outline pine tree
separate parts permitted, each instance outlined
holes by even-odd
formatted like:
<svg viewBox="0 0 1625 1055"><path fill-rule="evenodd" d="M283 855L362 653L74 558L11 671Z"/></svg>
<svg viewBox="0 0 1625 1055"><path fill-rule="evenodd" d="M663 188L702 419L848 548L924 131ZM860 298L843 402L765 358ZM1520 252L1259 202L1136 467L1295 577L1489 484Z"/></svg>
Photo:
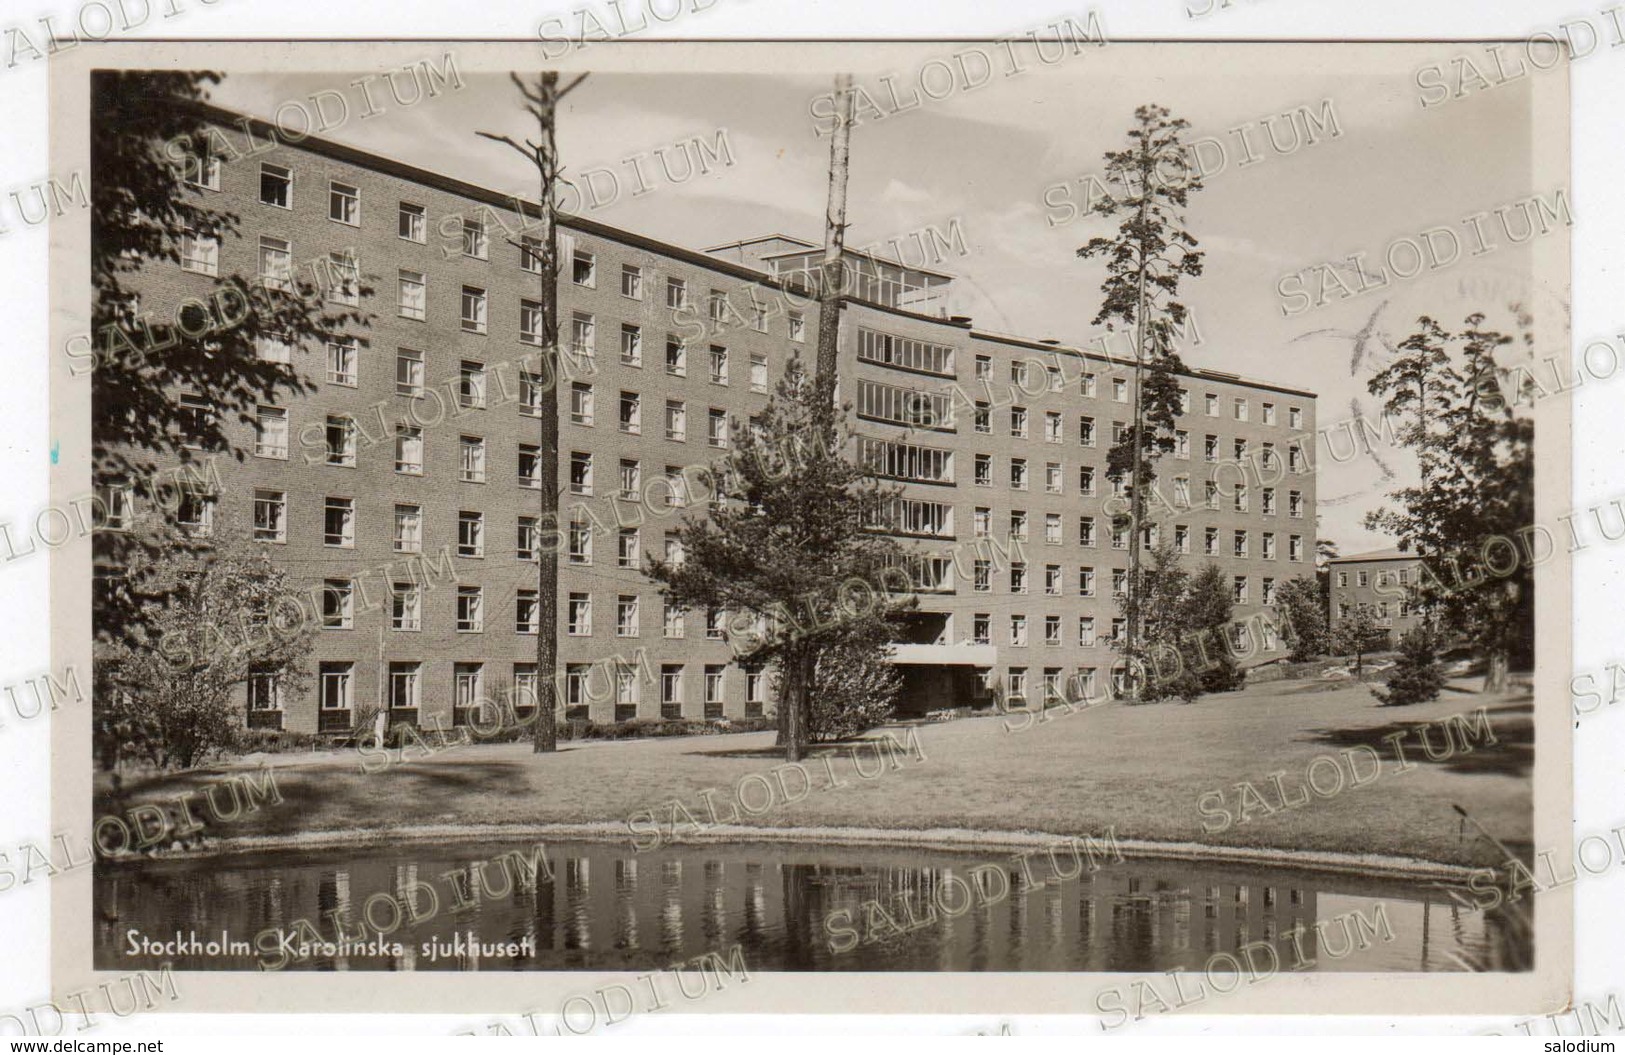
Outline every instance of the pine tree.
<svg viewBox="0 0 1625 1055"><path fill-rule="evenodd" d="M681 560L652 559L646 573L662 585L666 602L684 608L723 609L733 614L732 640L741 662L775 662L782 741L789 762L802 759L811 733L811 695L818 681L835 677L833 669L818 670L821 664L836 662L866 641L870 660L888 649L894 617L913 602L895 597L908 557L895 537L879 532L889 500L897 496L866 470L841 456L855 438L840 411L836 445L819 443L819 401L799 359L792 359L767 406L748 427L733 426L734 449L710 471L713 495L706 517L686 517L679 532Z"/></svg>
<svg viewBox="0 0 1625 1055"><path fill-rule="evenodd" d="M1387 692L1372 688L1372 693L1385 706L1400 706L1429 701L1437 698L1445 681L1438 661L1434 636L1428 627L1422 626L1409 631L1401 640L1398 659L1387 679Z"/></svg>
<svg viewBox="0 0 1625 1055"><path fill-rule="evenodd" d="M1115 237L1094 237L1076 252L1080 258L1105 260L1107 275L1101 286L1104 297L1093 324L1121 325L1134 329L1133 397L1134 426L1109 450L1107 477L1128 483L1128 511L1114 516L1114 527L1129 527L1129 593L1126 606L1127 656L1140 657L1140 545L1148 495L1155 479L1154 461L1175 447L1175 420L1181 411L1178 375L1185 369L1174 345L1175 330L1183 325L1188 311L1177 298L1181 278L1201 275L1203 254L1195 248L1198 241L1186 230L1180 210L1186 208L1190 192L1202 189L1201 179L1190 172L1181 137L1189 122L1171 118L1168 109L1153 104L1137 107L1127 149L1106 152L1106 179L1122 187L1122 196L1098 200L1089 210L1103 217L1121 217ZM1178 165L1181 178L1166 180L1163 166Z"/></svg>
<svg viewBox="0 0 1625 1055"><path fill-rule="evenodd" d="M1366 526L1391 534L1422 558L1417 604L1438 620L1441 630L1466 637L1486 661L1485 692L1504 691L1511 656L1531 647L1534 629L1533 567L1518 554L1519 532L1533 523L1533 423L1504 394L1521 386L1504 382L1514 369L1498 361L1498 355L1514 338L1485 326L1483 314L1469 315L1460 333L1447 333L1428 317L1419 319L1419 330L1400 345L1406 354L1368 382L1372 394L1386 396L1386 412L1415 418L1400 440L1416 454L1421 481L1390 494L1395 507L1369 513ZM1526 349L1532 342L1527 316L1519 315Z"/></svg>
<svg viewBox="0 0 1625 1055"><path fill-rule="evenodd" d="M1281 582L1277 588L1277 604L1284 623L1284 638L1291 647L1290 659L1295 662L1303 662L1325 653L1329 645L1325 602L1318 582L1301 576Z"/></svg>

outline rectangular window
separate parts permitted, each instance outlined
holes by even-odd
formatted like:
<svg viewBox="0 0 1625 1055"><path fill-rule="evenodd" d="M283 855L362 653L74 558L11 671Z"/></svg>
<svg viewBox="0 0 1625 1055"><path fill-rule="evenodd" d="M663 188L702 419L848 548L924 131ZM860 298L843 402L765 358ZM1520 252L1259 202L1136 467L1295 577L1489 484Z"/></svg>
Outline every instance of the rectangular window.
<svg viewBox="0 0 1625 1055"><path fill-rule="evenodd" d="M213 276L218 274L219 239L213 236L203 235L188 231L182 235L180 250L180 266L186 271Z"/></svg>
<svg viewBox="0 0 1625 1055"><path fill-rule="evenodd" d="M1014 709L1024 709L1027 705L1026 691L1027 685L1027 670L1023 667L1010 667L1008 674L1007 697L1007 707Z"/></svg>
<svg viewBox="0 0 1625 1055"><path fill-rule="evenodd" d="M715 384L727 385L728 381L728 353L725 347L717 345L711 345L709 349L709 365L710 381Z"/></svg>
<svg viewBox="0 0 1625 1055"><path fill-rule="evenodd" d="M1047 565L1045 571L1045 584L1044 591L1047 596L1060 596L1062 592L1062 570L1060 565Z"/></svg>
<svg viewBox="0 0 1625 1055"><path fill-rule="evenodd" d="M1289 427L1293 429L1301 429L1303 420L1302 408L1296 407L1289 407L1288 418Z"/></svg>
<svg viewBox="0 0 1625 1055"><path fill-rule="evenodd" d="M1083 647L1094 647L1096 643L1094 616L1081 616L1078 620L1078 646Z"/></svg>
<svg viewBox="0 0 1625 1055"><path fill-rule="evenodd" d="M572 260L572 283L593 289L596 285L596 258L592 252L577 248L573 253Z"/></svg>
<svg viewBox="0 0 1625 1055"><path fill-rule="evenodd" d="M572 382L571 397L571 419L572 423L589 426L593 424L594 412L593 389L591 383L577 382Z"/></svg>
<svg viewBox="0 0 1625 1055"><path fill-rule="evenodd" d="M975 644L991 644L991 615L984 613L978 613L973 615L972 639Z"/></svg>
<svg viewBox="0 0 1625 1055"><path fill-rule="evenodd" d="M358 187L330 180L329 207L329 219L351 226L360 226L360 200Z"/></svg>
<svg viewBox="0 0 1625 1055"><path fill-rule="evenodd" d="M519 338L522 343L539 345L544 343L544 312L540 303L522 299L520 303L519 324L520 329Z"/></svg>
<svg viewBox="0 0 1625 1055"><path fill-rule="evenodd" d="M974 431L979 434L991 434L991 405L985 401L976 401L973 414Z"/></svg>
<svg viewBox="0 0 1625 1055"><path fill-rule="evenodd" d="M359 261L351 251L329 253L325 277L327 286L326 296L330 301L350 306L358 306L360 301L360 272Z"/></svg>
<svg viewBox="0 0 1625 1055"><path fill-rule="evenodd" d="M1092 372L1084 372L1080 380L1080 389L1081 395L1087 398L1095 398L1097 395L1097 375Z"/></svg>
<svg viewBox="0 0 1625 1055"><path fill-rule="evenodd" d="M456 631L462 633L483 632L483 588L478 586L460 586L457 591L456 606Z"/></svg>
<svg viewBox="0 0 1625 1055"><path fill-rule="evenodd" d="M483 513L478 511L459 511L457 552L459 556L475 558L483 557L484 532Z"/></svg>
<svg viewBox="0 0 1625 1055"><path fill-rule="evenodd" d="M1091 597L1095 596L1095 573L1093 568L1085 566L1079 568L1079 592L1081 596Z"/></svg>
<svg viewBox="0 0 1625 1055"><path fill-rule="evenodd" d="M1060 513L1045 513L1045 544L1058 545L1062 544L1062 522Z"/></svg>
<svg viewBox="0 0 1625 1055"><path fill-rule="evenodd" d="M799 311L789 311L787 317L789 339L796 342L804 342L806 333L805 316Z"/></svg>
<svg viewBox="0 0 1625 1055"><path fill-rule="evenodd" d="M489 240L485 223L478 219L464 218L462 222L462 252L464 256L482 260L488 259Z"/></svg>
<svg viewBox="0 0 1625 1055"><path fill-rule="evenodd" d="M1244 530L1236 530L1233 534L1233 556L1238 557L1247 557L1249 546L1248 532Z"/></svg>
<svg viewBox="0 0 1625 1055"><path fill-rule="evenodd" d="M592 636L592 615L590 594L573 592L569 594L567 608L567 633L571 636Z"/></svg>
<svg viewBox="0 0 1625 1055"><path fill-rule="evenodd" d="M708 411L707 428L708 445L713 448L724 449L728 448L729 432L727 416L724 410L713 408Z"/></svg>
<svg viewBox="0 0 1625 1055"><path fill-rule="evenodd" d="M486 482L485 443L483 438L463 435L460 439L460 479L464 482L473 482L482 483Z"/></svg>
<svg viewBox="0 0 1625 1055"><path fill-rule="evenodd" d="M954 350L948 346L932 344L923 341L860 327L858 331L858 358L862 361L897 367L945 377L954 377Z"/></svg>
<svg viewBox="0 0 1625 1055"><path fill-rule="evenodd" d="M639 637L639 598L635 595L619 595L617 600L616 635L622 637Z"/></svg>
<svg viewBox="0 0 1625 1055"><path fill-rule="evenodd" d="M951 399L947 395L882 384L859 378L858 387L857 414L861 417L879 421L930 428L952 429Z"/></svg>
<svg viewBox="0 0 1625 1055"><path fill-rule="evenodd" d="M396 631L421 631L421 598L419 585L413 583L392 583L391 588L391 628Z"/></svg>
<svg viewBox="0 0 1625 1055"><path fill-rule="evenodd" d="M1046 412L1044 438L1046 442L1060 444L1063 440L1063 420L1061 414L1057 412Z"/></svg>
<svg viewBox="0 0 1625 1055"><path fill-rule="evenodd" d="M1290 518L1302 518L1304 514L1304 502L1302 492L1294 490L1289 492L1288 509Z"/></svg>
<svg viewBox="0 0 1625 1055"><path fill-rule="evenodd" d="M324 527L324 544L331 547L352 548L355 540L354 503L353 498L329 497L325 500Z"/></svg>
<svg viewBox="0 0 1625 1055"><path fill-rule="evenodd" d="M639 327L631 324L622 324L620 334L620 360L623 365L642 368L642 350L641 331Z"/></svg>
<svg viewBox="0 0 1625 1055"><path fill-rule="evenodd" d="M1113 393L1112 397L1115 402L1122 403L1128 403L1128 387L1126 379L1114 378L1112 382Z"/></svg>
<svg viewBox="0 0 1625 1055"><path fill-rule="evenodd" d="M571 334L570 343L572 351L578 356L590 360L596 355L596 328L595 317L588 313L574 312L571 319Z"/></svg>
<svg viewBox="0 0 1625 1055"><path fill-rule="evenodd" d="M206 153L202 155L187 154L181 167L183 181L190 186L217 191L220 189L220 181L221 163L219 157Z"/></svg>
<svg viewBox="0 0 1625 1055"><path fill-rule="evenodd" d="M1010 644L1015 647L1027 647L1027 627L1026 616L1022 614L1012 614L1010 618Z"/></svg>
<svg viewBox="0 0 1625 1055"><path fill-rule="evenodd" d="M422 397L424 390L424 357L421 351L402 348L398 349L396 363L396 388L397 394L410 397Z"/></svg>
<svg viewBox="0 0 1625 1055"><path fill-rule="evenodd" d="M464 285L461 291L461 309L460 320L462 331L483 334L487 332L486 291L480 288Z"/></svg>
<svg viewBox="0 0 1625 1055"><path fill-rule="evenodd" d="M1248 421L1248 403L1246 399L1242 398L1235 398L1233 401L1235 420L1243 422Z"/></svg>
<svg viewBox="0 0 1625 1055"><path fill-rule="evenodd" d="M643 297L643 278L641 269L635 265L623 264L621 271L621 296L640 301Z"/></svg>
<svg viewBox="0 0 1625 1055"><path fill-rule="evenodd" d="M759 353L752 353L750 357L749 370L749 386L752 392L763 393L768 392L768 368L766 355Z"/></svg>
<svg viewBox="0 0 1625 1055"><path fill-rule="evenodd" d="M640 567L641 559L641 546L639 529L635 527L623 527L618 530L617 566L623 568L636 569Z"/></svg>
<svg viewBox="0 0 1625 1055"><path fill-rule="evenodd" d="M682 715L683 694L682 690L683 676L683 666L679 664L663 664L661 670L661 717L668 719L680 719Z"/></svg>
<svg viewBox="0 0 1625 1055"><path fill-rule="evenodd" d="M259 241L259 276L266 287L286 291L292 289L292 262L291 243L284 239L262 236Z"/></svg>
<svg viewBox="0 0 1625 1055"><path fill-rule="evenodd" d="M324 661L319 664L320 698L321 709L325 711L338 711L349 710L352 705L352 663Z"/></svg>
<svg viewBox="0 0 1625 1055"><path fill-rule="evenodd" d="M353 629L353 582L347 579L326 579L323 586L323 627L329 629Z"/></svg>
<svg viewBox="0 0 1625 1055"><path fill-rule="evenodd" d="M357 342L350 338L327 342L327 382L354 388L358 383L359 352Z"/></svg>
<svg viewBox="0 0 1625 1055"><path fill-rule="evenodd" d="M287 408L260 406L256 408L255 433L255 453L258 457L287 459L289 451L289 416Z"/></svg>
<svg viewBox="0 0 1625 1055"><path fill-rule="evenodd" d="M593 491L593 470L592 453L586 452L572 451L570 457L569 482L570 493L581 495L591 495Z"/></svg>
<svg viewBox="0 0 1625 1055"><path fill-rule="evenodd" d="M396 552L422 552L422 514L420 506L411 504L396 504L394 510L393 547Z"/></svg>
<svg viewBox="0 0 1625 1055"><path fill-rule="evenodd" d="M426 242L426 212L423 206L400 201L398 215L398 238L420 243Z"/></svg>
<svg viewBox="0 0 1625 1055"><path fill-rule="evenodd" d="M1266 425L1274 425L1276 421L1275 404L1264 401L1261 408L1262 418L1262 423Z"/></svg>
<svg viewBox="0 0 1625 1055"><path fill-rule="evenodd" d="M1045 478L1045 489L1047 493L1056 494L1061 494L1063 490L1062 466L1058 463L1046 463Z"/></svg>
<svg viewBox="0 0 1625 1055"><path fill-rule="evenodd" d="M859 462L874 475L895 479L934 483L953 483L952 451L901 442L859 437Z"/></svg>
<svg viewBox="0 0 1625 1055"><path fill-rule="evenodd" d="M286 493L281 491L255 490L253 513L254 519L253 530L255 541L286 542Z"/></svg>
<svg viewBox="0 0 1625 1055"><path fill-rule="evenodd" d="M665 360L667 373L676 376L686 376L686 345L682 340L669 334L666 340L666 355Z"/></svg>
<svg viewBox="0 0 1625 1055"><path fill-rule="evenodd" d="M1009 574L1010 594L1026 594L1028 590L1027 569L1025 562L1011 562Z"/></svg>
<svg viewBox="0 0 1625 1055"><path fill-rule="evenodd" d="M1263 532L1261 542L1261 554L1263 558L1272 560L1276 558L1275 534L1271 532Z"/></svg>
<svg viewBox="0 0 1625 1055"><path fill-rule="evenodd" d="M666 304L669 309L681 309L687 307L688 301L686 281L680 278L668 277L666 283Z"/></svg>
<svg viewBox="0 0 1625 1055"><path fill-rule="evenodd" d="M262 335L255 338L256 358L262 361L291 366L293 346L285 337L274 335Z"/></svg>
<svg viewBox="0 0 1625 1055"><path fill-rule="evenodd" d="M1218 395L1214 393L1206 393L1204 397L1204 407L1206 415L1210 417L1218 417L1220 414L1220 400Z"/></svg>
<svg viewBox="0 0 1625 1055"><path fill-rule="evenodd" d="M420 664L415 662L390 662L389 667L389 688L388 705L392 710L415 709L419 707L420 695Z"/></svg>
<svg viewBox="0 0 1625 1055"><path fill-rule="evenodd" d="M398 424L396 428L396 440L395 469L396 473L419 475L423 474L423 431L421 427Z"/></svg>
<svg viewBox="0 0 1625 1055"><path fill-rule="evenodd" d="M686 404L680 400L667 400L665 408L665 422L664 427L666 439L678 442L686 442Z"/></svg>
<svg viewBox="0 0 1625 1055"><path fill-rule="evenodd" d="M1061 617L1057 615L1046 615L1044 625L1045 646L1058 647L1062 644Z"/></svg>
<svg viewBox="0 0 1625 1055"><path fill-rule="evenodd" d="M1010 409L1010 429L1012 437L1019 438L1028 438L1028 414L1026 408L1017 406Z"/></svg>
<svg viewBox="0 0 1625 1055"><path fill-rule="evenodd" d="M325 436L326 442L326 465L354 467L357 461L357 429L354 419L347 416L329 415L326 420Z"/></svg>
<svg viewBox="0 0 1625 1055"><path fill-rule="evenodd" d="M1079 544L1086 547L1093 547L1097 545L1097 530L1095 517L1084 515L1079 518Z"/></svg>
<svg viewBox="0 0 1625 1055"><path fill-rule="evenodd" d="M992 486L992 464L990 455L976 453L973 465L973 479L975 484L981 486Z"/></svg>
<svg viewBox="0 0 1625 1055"><path fill-rule="evenodd" d="M536 560L539 552L539 535L536 517L522 515L517 518L516 529L516 560L529 561Z"/></svg>
<svg viewBox="0 0 1625 1055"><path fill-rule="evenodd" d="M593 556L593 535L591 523L577 521L569 524L567 531L567 556L570 564L580 566L591 565Z"/></svg>
<svg viewBox="0 0 1625 1055"><path fill-rule="evenodd" d="M663 636L672 639L682 639L685 635L685 626L684 613L682 609L668 601L663 603Z"/></svg>
<svg viewBox="0 0 1625 1055"><path fill-rule="evenodd" d="M1028 487L1028 471L1026 458L1011 458L1009 479L1011 488L1025 491Z"/></svg>
<svg viewBox="0 0 1625 1055"><path fill-rule="evenodd" d="M398 314L403 317L419 320L426 319L426 283L424 273L403 269L398 272Z"/></svg>
<svg viewBox="0 0 1625 1055"><path fill-rule="evenodd" d="M517 588L515 600L515 632L524 635L535 635L539 633L539 591L529 588Z"/></svg>
<svg viewBox="0 0 1625 1055"><path fill-rule="evenodd" d="M1085 416L1079 418L1079 441L1081 446L1092 447L1096 446L1096 427L1095 418Z"/></svg>
<svg viewBox="0 0 1625 1055"><path fill-rule="evenodd" d="M259 197L261 202L267 204L286 209L291 208L292 180L292 171L285 167L262 162L260 172L260 186Z"/></svg>
<svg viewBox="0 0 1625 1055"><path fill-rule="evenodd" d="M991 592L991 561L984 559L978 559L974 561L973 580L973 591L982 593Z"/></svg>
<svg viewBox="0 0 1625 1055"><path fill-rule="evenodd" d="M1248 595L1248 580L1246 576L1235 576L1233 580L1233 603L1238 604L1243 604L1247 603Z"/></svg>
<svg viewBox="0 0 1625 1055"><path fill-rule="evenodd" d="M250 672L248 683L248 699L247 706L249 711L280 711L283 707L280 675L260 672Z"/></svg>
<svg viewBox="0 0 1625 1055"><path fill-rule="evenodd" d="M537 445L527 444L520 444L518 450L517 474L519 486L527 488L539 488L541 484L540 461L540 449Z"/></svg>
<svg viewBox="0 0 1625 1055"><path fill-rule="evenodd" d="M456 662L454 666L454 691L453 702L455 710L466 710L479 706L482 701L483 664L476 662Z"/></svg>

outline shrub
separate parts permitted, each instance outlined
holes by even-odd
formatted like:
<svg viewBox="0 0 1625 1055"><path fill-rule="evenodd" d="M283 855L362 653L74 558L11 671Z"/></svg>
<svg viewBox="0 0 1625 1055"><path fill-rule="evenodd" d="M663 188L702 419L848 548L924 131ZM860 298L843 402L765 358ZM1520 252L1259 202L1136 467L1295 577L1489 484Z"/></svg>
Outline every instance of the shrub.
<svg viewBox="0 0 1625 1055"><path fill-rule="evenodd" d="M1444 679L1437 656L1436 642L1432 633L1425 627L1418 627L1403 636L1397 661L1387 678L1387 692L1372 688L1372 694L1385 706L1402 706L1436 699L1444 683Z"/></svg>
<svg viewBox="0 0 1625 1055"><path fill-rule="evenodd" d="M312 750L321 740L313 734L271 729L240 729L235 732L232 748L237 754L266 753L287 753Z"/></svg>
<svg viewBox="0 0 1625 1055"><path fill-rule="evenodd" d="M815 742L837 740L855 736L890 720L901 684L901 676L896 667L888 662L885 650L868 641L849 638L835 642L819 654L809 691L810 703L809 738Z"/></svg>

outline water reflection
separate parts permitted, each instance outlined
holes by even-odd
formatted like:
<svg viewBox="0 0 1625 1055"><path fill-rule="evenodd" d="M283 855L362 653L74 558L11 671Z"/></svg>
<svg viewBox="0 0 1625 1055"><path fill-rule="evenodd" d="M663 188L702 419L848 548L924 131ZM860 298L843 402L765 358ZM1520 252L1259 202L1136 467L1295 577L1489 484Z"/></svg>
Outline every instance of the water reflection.
<svg viewBox="0 0 1625 1055"><path fill-rule="evenodd" d="M529 872L493 864L515 847L407 847L100 865L96 879L96 965L102 969L153 968L168 959L179 969L253 970L264 964L314 970L650 970L740 945L751 970L1156 972L1202 966L1210 956L1268 942L1287 969L1309 960L1314 970L1456 970L1468 964L1497 969L1529 959L1499 919L1465 909L1440 889L1312 873L1153 861L1101 864L1100 870L1015 865L1008 856L780 846L674 847L639 854L611 844L548 844L545 866ZM1352 941L1346 923L1352 915L1374 918L1379 906L1393 930L1389 940Z"/></svg>

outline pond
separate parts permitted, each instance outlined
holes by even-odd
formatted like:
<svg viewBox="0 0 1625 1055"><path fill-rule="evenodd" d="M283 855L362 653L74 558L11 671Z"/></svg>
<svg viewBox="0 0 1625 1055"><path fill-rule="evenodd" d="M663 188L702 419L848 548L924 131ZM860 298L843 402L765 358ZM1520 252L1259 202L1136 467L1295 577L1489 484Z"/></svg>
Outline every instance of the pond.
<svg viewBox="0 0 1625 1055"><path fill-rule="evenodd" d="M738 948L752 971L1003 971L1150 972L1202 968L1216 953L1247 957L1264 966L1276 955L1282 970L1396 971L1509 970L1530 962L1523 926L1475 909L1439 886L1283 869L1090 856L1081 843L1019 860L1008 854L786 844L670 846L638 853L622 844L552 842L533 845L405 845L99 864L96 879L96 965L106 970L153 969L170 960L177 970L653 970Z"/></svg>

